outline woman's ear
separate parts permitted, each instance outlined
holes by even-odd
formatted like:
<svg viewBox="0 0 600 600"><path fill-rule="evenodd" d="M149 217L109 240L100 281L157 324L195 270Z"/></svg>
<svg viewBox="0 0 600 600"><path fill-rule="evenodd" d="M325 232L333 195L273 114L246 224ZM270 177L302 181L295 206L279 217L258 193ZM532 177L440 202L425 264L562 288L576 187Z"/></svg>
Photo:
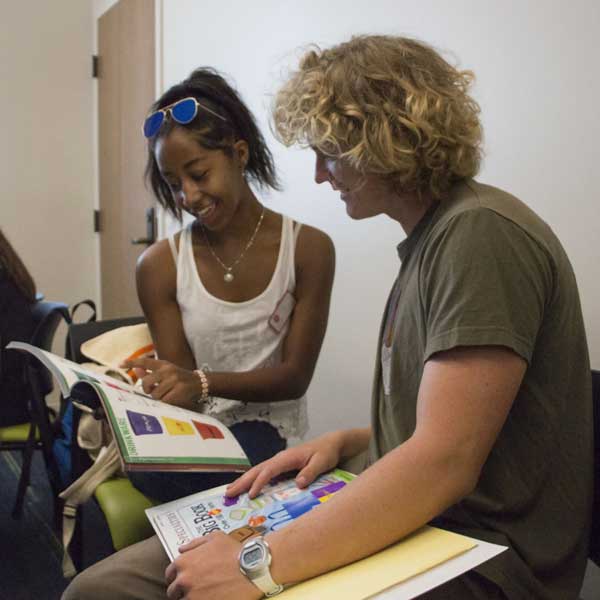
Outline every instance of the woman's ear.
<svg viewBox="0 0 600 600"><path fill-rule="evenodd" d="M234 155L243 172L245 169L249 159L249 148L247 142L244 140L238 140L233 144L234 151Z"/></svg>

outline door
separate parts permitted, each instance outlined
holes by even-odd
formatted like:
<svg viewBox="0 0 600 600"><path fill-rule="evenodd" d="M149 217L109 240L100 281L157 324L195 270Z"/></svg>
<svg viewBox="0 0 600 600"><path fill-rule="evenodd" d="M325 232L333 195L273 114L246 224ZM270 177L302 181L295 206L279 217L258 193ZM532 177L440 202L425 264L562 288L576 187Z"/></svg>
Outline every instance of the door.
<svg viewBox="0 0 600 600"><path fill-rule="evenodd" d="M146 159L146 143L141 131L142 122L155 96L155 2L147 0L120 0L98 19L98 104L100 277L101 287L102 319L140 315L141 311L137 298L135 283L135 267L137 259L146 246L153 241L156 228L151 194L145 188L143 178Z"/></svg>

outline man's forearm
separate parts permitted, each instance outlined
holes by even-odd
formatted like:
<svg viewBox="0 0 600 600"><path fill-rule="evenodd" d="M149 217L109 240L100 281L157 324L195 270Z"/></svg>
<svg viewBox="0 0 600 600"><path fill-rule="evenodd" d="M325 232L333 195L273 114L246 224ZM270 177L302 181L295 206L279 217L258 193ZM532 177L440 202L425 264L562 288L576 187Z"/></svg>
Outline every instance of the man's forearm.
<svg viewBox="0 0 600 600"><path fill-rule="evenodd" d="M461 497L464 492L464 477L444 460L432 459L416 445L409 442L384 457L326 503L295 521L286 528L268 535L273 557L271 568L274 580L285 584L301 581L367 556L404 537L426 523ZM360 439L351 436L348 441Z"/></svg>

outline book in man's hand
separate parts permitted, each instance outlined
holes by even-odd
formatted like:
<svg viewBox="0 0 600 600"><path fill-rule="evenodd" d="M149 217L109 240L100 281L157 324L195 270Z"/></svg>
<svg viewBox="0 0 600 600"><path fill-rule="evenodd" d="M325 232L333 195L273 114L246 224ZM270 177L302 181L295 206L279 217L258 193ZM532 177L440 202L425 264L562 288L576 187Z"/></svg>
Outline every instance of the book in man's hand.
<svg viewBox="0 0 600 600"><path fill-rule="evenodd" d="M253 535L264 534L281 529L300 516L318 507L331 499L333 495L345 487L356 476L341 469L335 469L329 472L322 474L305 489L298 488L294 479L281 477L263 488L260 495L252 500L246 492L237 497L226 497L224 493L227 486L222 486L198 493L145 510L151 523L171 560L177 558L179 546L218 530L234 536L240 542Z"/></svg>
<svg viewBox="0 0 600 600"><path fill-rule="evenodd" d="M342 598L346 600L363 600L367 598L377 598L383 600L406 600L414 598L459 575L505 550L506 548L433 527L425 526L407 537L365 558L287 589L277 597L283 600L301 600L317 598ZM170 560L178 558L180 546L198 537L202 537L219 530L242 542L256 534L268 535L283 528L312 511L319 511L325 503L335 503L340 494L350 486L355 476L340 468L319 475L307 488L300 489L293 478L282 476L264 487L259 495L251 500L247 492L235 497L224 496L227 485L211 489L151 508L145 511ZM368 528L377 515L364 514L364 518L348 527L345 535L349 538L359 529ZM347 542L343 537L339 539L340 548ZM318 542L314 550L318 552Z"/></svg>
<svg viewBox="0 0 600 600"><path fill-rule="evenodd" d="M108 376L96 373L59 356L22 342L11 342L7 348L29 352L35 357L53 374L59 385L63 397L72 399L74 405L84 411L105 415L117 445L123 469L127 471L179 471L242 472L248 470L251 465L243 450L229 429L217 420L201 413L170 405L152 398L137 387Z"/></svg>

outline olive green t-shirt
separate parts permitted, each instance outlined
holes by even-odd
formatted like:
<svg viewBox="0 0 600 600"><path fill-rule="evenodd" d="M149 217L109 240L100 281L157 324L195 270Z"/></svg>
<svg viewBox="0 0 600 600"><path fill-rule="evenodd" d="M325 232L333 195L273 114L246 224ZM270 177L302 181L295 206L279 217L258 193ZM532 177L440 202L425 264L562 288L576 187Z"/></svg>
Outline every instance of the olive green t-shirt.
<svg viewBox="0 0 600 600"><path fill-rule="evenodd" d="M436 525L488 541L509 546L509 550L477 568L478 572L499 585L509 599L541 599L566 600L577 597L586 565L592 494L592 412L590 367L579 297L573 271L563 248L547 224L520 201L501 190L469 180L456 185L448 198L432 208L398 249L402 265L388 304L392 343L388 353L380 339L373 392L372 419L373 434L369 454L370 464L411 437L415 428L417 396L426 361L435 354L458 346L500 345L511 349L527 361L528 369L505 424L483 468L475 490L435 520Z"/></svg>

